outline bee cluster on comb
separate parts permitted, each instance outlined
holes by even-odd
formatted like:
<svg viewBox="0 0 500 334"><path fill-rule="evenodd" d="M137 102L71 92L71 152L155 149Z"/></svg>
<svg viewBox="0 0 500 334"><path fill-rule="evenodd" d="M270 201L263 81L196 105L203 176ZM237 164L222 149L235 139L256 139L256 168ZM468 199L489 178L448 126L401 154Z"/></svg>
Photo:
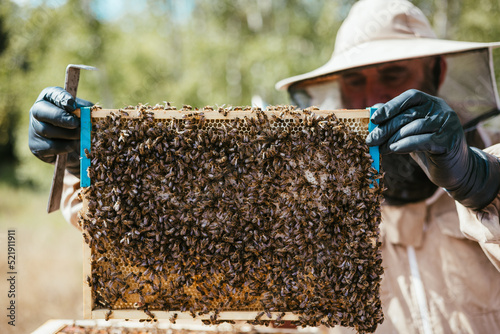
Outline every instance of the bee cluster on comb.
<svg viewBox="0 0 500 334"><path fill-rule="evenodd" d="M93 118L91 150L85 153L91 162L88 174L93 183L82 192L87 204L80 221L90 251L91 269L87 281L92 292L93 307L110 310L105 317L112 317L112 312L121 309L140 309L152 320L156 311L170 311L172 323L181 312L213 324L231 320L222 316L225 311L256 312L249 322L255 324L281 323L288 318L297 326L339 325L353 327L361 332L372 332L383 320L379 292L382 270L378 230L380 219L381 186L376 181L382 177L371 165L372 161L362 135L350 129L333 114L317 115L313 109L300 110L285 106L261 110L257 108L205 108L196 111L184 106L177 117L157 117L167 108L141 106L108 113L105 117ZM238 111L238 117L230 116Z"/></svg>

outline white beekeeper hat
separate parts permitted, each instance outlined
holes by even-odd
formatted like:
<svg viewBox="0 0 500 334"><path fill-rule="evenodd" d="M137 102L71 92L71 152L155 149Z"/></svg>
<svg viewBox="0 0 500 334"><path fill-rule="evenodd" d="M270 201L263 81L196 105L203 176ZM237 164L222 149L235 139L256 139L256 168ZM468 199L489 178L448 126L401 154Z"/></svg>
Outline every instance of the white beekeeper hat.
<svg viewBox="0 0 500 334"><path fill-rule="evenodd" d="M336 75L344 70L401 60L440 55L446 56L448 74L439 92L440 96L449 95L448 103L459 103L461 107L473 110L471 115L462 115L465 121L474 117L486 110L498 107L498 98L492 65L492 48L500 47L500 43L482 43L442 40L437 38L424 14L410 2L405 0L361 0L354 4L348 16L338 31L333 54L326 64L310 72L285 79L278 82L275 87L282 90L297 86L305 88L312 105L317 105L324 109L341 107L338 92L334 92ZM464 57L453 57L460 55Z"/></svg>

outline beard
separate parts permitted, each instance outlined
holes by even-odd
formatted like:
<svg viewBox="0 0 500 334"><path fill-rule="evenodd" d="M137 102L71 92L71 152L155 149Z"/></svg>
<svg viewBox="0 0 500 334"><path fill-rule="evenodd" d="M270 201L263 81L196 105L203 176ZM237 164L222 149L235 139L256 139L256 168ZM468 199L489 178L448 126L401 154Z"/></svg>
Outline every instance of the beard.
<svg viewBox="0 0 500 334"><path fill-rule="evenodd" d="M389 154L383 156L381 163L381 168L384 172L383 183L385 188L383 195L387 204L392 205L402 205L410 203L422 201L430 197L434 194L438 187L430 181L426 174L409 154Z"/></svg>

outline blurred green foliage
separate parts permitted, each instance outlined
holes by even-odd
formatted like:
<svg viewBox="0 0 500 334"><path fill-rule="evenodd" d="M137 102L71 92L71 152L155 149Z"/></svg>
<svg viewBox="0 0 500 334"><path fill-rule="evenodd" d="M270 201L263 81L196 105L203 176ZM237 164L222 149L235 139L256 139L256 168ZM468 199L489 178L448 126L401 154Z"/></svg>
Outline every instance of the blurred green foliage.
<svg viewBox="0 0 500 334"><path fill-rule="evenodd" d="M217 104L249 105L253 95L258 95L271 104L289 103L286 93L275 91L274 84L279 80L289 76L309 71L325 63L333 50L336 31L355 0L321 1L295 0L196 0L188 1L192 6L183 11L179 10L180 0L147 0L141 10L127 12L116 18L102 20L95 10L96 0L64 0L57 6L38 1L36 6L24 5L9 0L0 2L0 154L7 159L0 161L0 182L8 175L17 181L48 188L52 167L39 161L29 152L27 135L29 110L41 90L47 86L63 86L66 65L71 63L92 65L100 68L99 72L82 72L78 96L106 107L118 108L130 104L147 103L154 104L168 101L177 106L188 104L198 107ZM500 41L499 0L420 0L415 2L426 14L441 38L480 41Z"/></svg>

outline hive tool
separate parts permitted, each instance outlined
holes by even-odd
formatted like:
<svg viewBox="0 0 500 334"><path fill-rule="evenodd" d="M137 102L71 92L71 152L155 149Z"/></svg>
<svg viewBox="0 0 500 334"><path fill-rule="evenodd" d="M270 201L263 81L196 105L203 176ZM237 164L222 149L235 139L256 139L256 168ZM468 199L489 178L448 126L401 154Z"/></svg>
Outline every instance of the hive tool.
<svg viewBox="0 0 500 334"><path fill-rule="evenodd" d="M55 166L47 208L47 212L50 213L56 211L60 208L64 176L64 172L66 167L67 157L67 153L57 155ZM97 70L97 68L86 65L79 65L69 64L66 69L65 82L64 89L70 93L76 101L76 96L81 69L88 70Z"/></svg>

